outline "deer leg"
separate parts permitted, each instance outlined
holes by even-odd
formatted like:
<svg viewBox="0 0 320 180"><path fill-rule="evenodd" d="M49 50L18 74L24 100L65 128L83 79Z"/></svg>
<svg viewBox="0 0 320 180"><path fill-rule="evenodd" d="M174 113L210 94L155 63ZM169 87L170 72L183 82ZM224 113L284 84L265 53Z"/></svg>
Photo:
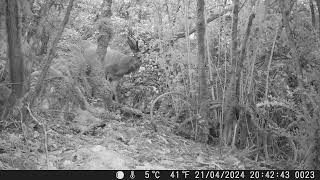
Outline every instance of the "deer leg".
<svg viewBox="0 0 320 180"><path fill-rule="evenodd" d="M117 81L112 81L111 83L114 99L115 101L119 103L118 97L117 94L117 89L119 82Z"/></svg>

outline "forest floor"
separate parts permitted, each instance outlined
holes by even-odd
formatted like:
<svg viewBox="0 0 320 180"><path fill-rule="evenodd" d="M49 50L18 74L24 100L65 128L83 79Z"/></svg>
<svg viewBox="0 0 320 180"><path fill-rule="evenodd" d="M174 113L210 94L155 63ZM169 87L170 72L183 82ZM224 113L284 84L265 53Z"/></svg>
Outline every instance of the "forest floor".
<svg viewBox="0 0 320 180"><path fill-rule="evenodd" d="M45 132L41 130L41 126L34 126L33 131L29 131L25 130L23 134L8 130L10 126L0 133L0 169L29 169L92 170L133 169L140 170L155 169L159 170L174 169L204 170L225 169L257 169L258 167L251 162L245 163L243 159L241 161L241 152L231 152L230 149L219 146L213 146L196 142L177 135L172 132L172 128L163 119L158 132L155 132L151 127L149 117L134 118L106 120L97 119L99 125L96 126L86 133L76 133L74 129L87 129L92 125L94 116L86 111L79 111L75 119L79 120L67 123L62 121L52 120L48 124ZM46 135L48 140L44 140Z"/></svg>

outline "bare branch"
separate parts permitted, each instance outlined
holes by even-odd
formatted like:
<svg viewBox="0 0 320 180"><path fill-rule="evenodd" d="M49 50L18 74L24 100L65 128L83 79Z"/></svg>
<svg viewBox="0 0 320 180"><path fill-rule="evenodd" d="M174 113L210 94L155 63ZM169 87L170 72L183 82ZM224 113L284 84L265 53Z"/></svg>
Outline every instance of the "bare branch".
<svg viewBox="0 0 320 180"><path fill-rule="evenodd" d="M207 19L207 23L209 23L218 18L224 15L232 10L232 7L230 7L228 8L223 10L222 12L218 13L211 14ZM179 38L184 38L186 35L186 33L184 32L180 32L178 33L174 36L174 40L181 39ZM189 36L190 35L197 31L197 27L195 26L196 27L192 27L189 32Z"/></svg>
<svg viewBox="0 0 320 180"><path fill-rule="evenodd" d="M60 29L57 34L53 42L52 41L52 46L48 54L46 55L45 60L45 64L42 71L41 72L39 80L36 85L34 91L32 91L28 99L30 99L30 103L31 107L36 99L40 93L42 89L43 85L45 79L53 59L56 51L56 47L62 34L65 27L68 22L69 18L73 5L74 0L70 0L67 9L65 16L61 24Z"/></svg>

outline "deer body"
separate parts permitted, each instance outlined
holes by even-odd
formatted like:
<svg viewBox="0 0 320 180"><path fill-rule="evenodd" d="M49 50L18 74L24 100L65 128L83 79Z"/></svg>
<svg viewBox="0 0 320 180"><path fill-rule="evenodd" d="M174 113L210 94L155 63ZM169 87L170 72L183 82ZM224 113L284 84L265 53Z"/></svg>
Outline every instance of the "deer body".
<svg viewBox="0 0 320 180"><path fill-rule="evenodd" d="M119 83L119 80L125 75L135 71L139 69L141 65L141 61L139 57L126 55L124 54L119 51L108 48L107 51L106 55L103 62L102 63L103 69L104 67L105 75L106 79L110 81L112 88L113 93L115 97L115 100L118 101L117 94L117 87ZM96 53L97 45L87 41L80 43L80 46L86 60L91 61L97 60L97 55Z"/></svg>

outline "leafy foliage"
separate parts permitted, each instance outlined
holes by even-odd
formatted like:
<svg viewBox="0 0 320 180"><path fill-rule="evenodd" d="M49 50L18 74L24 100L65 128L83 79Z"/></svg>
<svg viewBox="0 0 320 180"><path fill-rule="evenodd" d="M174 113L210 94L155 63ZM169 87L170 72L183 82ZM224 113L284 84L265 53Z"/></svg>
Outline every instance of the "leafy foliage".
<svg viewBox="0 0 320 180"><path fill-rule="evenodd" d="M234 144L241 149L256 147L255 156L247 156L259 160L281 160L294 161L300 168L305 167L311 149L319 146L317 136L319 131L320 81L319 45L320 46L318 27L314 27L310 19L310 8L304 0L287 2L286 8L291 8L288 17L293 39L293 44L288 40L289 36L283 27L281 10L278 1L245 1L240 8L237 43L239 48L245 47L246 53L239 83L239 104L234 110L234 122L238 125L234 127ZM208 62L205 71L209 76L207 80L210 106L207 120L200 117L196 107L203 103L198 101L199 93L200 71L198 61L198 47L196 33L196 2L165 0L156 1L146 0L133 1L119 0L112 3L113 16L111 18L115 34L109 46L128 55L133 54L126 43L127 35L134 36L139 42L140 56L143 62L139 71L125 76L121 81L118 90L122 104L150 113L151 102L160 95L169 92L177 92L185 95L192 100L191 104L192 108L174 96L167 96L155 104L156 122L160 124L164 122L178 134L191 139L204 139L206 125L210 126L210 137L223 139L222 128L227 127L224 121L227 91L232 73L232 54L230 50L233 43L231 37L232 21L229 12L207 23L206 41ZM69 22L61 38L38 104L42 113L56 117L62 114L56 113L43 113L49 110L61 110L70 113L76 109L98 104L101 100L91 98L96 85L108 86L104 76L99 74L90 81L88 75L91 66L97 65L93 62L88 63L81 54L81 50L75 51L76 44L82 40L96 41L98 32L96 25L101 1L80 0L73 9ZM32 89L37 81L44 55L48 53L51 44L58 30L66 9L67 1L61 0L36 0L30 8L27 2L23 2L22 34L31 47L23 47L25 51L29 50L33 53L25 52L27 61L33 67L29 69ZM10 93L8 69L6 65L6 46L0 46L0 111ZM229 7L227 1L207 1L206 17ZM247 44L242 44L246 31L247 20L251 13L257 14ZM299 80L293 60L298 58L303 77ZM0 43L4 45L6 34L2 31L4 23L0 23ZM185 34L194 29L185 39L177 38L177 34ZM292 47L296 47L298 56L296 58ZM241 56L237 49L237 56Z"/></svg>

